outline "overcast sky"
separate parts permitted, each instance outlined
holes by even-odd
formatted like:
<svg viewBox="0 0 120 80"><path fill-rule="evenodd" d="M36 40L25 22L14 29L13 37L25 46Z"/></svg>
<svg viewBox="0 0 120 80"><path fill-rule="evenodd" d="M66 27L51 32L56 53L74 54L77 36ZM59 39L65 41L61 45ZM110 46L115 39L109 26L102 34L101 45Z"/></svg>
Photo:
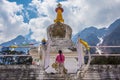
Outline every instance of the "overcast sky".
<svg viewBox="0 0 120 80"><path fill-rule="evenodd" d="M46 29L49 25L55 23L53 22L56 16L56 14L55 9L58 2L60 2L62 5L64 9L63 16L65 22L63 23L70 25L73 30L73 35L78 32L82 30L87 27L94 26L98 28L107 27L113 22L117 19L120 18L120 0L0 0L0 43L8 41L14 38L19 35L26 35L31 27L32 30L33 32L32 38L37 40L41 40L42 38L46 37Z"/></svg>

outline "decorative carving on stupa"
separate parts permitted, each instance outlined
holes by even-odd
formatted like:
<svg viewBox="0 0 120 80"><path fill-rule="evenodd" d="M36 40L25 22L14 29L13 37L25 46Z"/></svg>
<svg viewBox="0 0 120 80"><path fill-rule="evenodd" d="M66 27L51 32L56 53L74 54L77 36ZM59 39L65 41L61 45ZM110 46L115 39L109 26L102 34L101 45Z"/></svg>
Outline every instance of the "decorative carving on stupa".
<svg viewBox="0 0 120 80"><path fill-rule="evenodd" d="M54 19L54 24L51 24L47 29L47 36L49 41L50 39L52 47L57 48L59 47L60 49L61 47L64 48L67 47L65 48L72 46L73 42L72 44L71 38L72 34L72 30L70 26L66 24L62 23L64 22L63 16L62 18L62 13L64 10L62 7L62 6L59 2L56 9L55 8L56 13L57 13L55 21Z"/></svg>
<svg viewBox="0 0 120 80"><path fill-rule="evenodd" d="M71 39L72 31L73 30L69 27L70 26L65 24L58 22L57 23L50 25L47 30L48 34L47 33L48 37L48 38L52 40L53 39L59 38L64 39Z"/></svg>

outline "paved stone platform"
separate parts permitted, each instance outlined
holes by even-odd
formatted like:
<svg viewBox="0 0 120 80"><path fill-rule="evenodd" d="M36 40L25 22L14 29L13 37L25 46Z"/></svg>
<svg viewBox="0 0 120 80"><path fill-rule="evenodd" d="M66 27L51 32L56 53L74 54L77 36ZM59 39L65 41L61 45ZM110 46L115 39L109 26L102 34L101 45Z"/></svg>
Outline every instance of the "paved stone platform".
<svg viewBox="0 0 120 80"><path fill-rule="evenodd" d="M77 60L75 58L67 57L66 57L64 65L65 65L65 67L68 71L68 73L76 73L79 68ZM50 72L56 73L56 70L55 72L54 67L53 69L51 65L53 65L51 64L55 62L55 57L51 57L50 62L50 67L49 65L48 69L46 69L47 74L48 73L52 73Z"/></svg>

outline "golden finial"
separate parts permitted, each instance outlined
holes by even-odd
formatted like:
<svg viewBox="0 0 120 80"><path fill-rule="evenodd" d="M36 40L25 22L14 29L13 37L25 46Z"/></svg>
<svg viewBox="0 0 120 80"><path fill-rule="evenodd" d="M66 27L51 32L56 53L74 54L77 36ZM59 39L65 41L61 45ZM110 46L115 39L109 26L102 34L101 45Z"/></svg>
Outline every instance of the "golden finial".
<svg viewBox="0 0 120 80"><path fill-rule="evenodd" d="M62 6L59 2L57 6L58 7L62 7Z"/></svg>
<svg viewBox="0 0 120 80"><path fill-rule="evenodd" d="M64 20L62 16L62 12L65 10L62 8L62 4L58 3L57 8L55 10L57 13L56 19L54 20L55 24L57 22L64 22Z"/></svg>

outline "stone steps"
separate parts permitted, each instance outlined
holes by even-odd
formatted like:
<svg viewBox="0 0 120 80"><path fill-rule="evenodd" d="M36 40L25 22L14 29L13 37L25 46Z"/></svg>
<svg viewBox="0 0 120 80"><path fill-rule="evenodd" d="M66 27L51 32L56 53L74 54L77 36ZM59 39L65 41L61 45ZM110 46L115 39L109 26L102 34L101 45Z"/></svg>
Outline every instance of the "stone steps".
<svg viewBox="0 0 120 80"><path fill-rule="evenodd" d="M108 73L104 73L92 72L87 72L83 78L81 79L86 80L102 80L100 79L105 80L119 80L120 78L120 77L115 77L117 76L110 73L106 74ZM120 75L119 73L118 75Z"/></svg>
<svg viewBox="0 0 120 80"><path fill-rule="evenodd" d="M2 74L4 73L0 74L0 80L63 80L67 79L65 77L60 77L59 74L44 74L46 75L38 74L34 74L36 73L32 74L28 74L28 76L26 73L21 75L22 74L16 75L15 73L8 76L8 74L6 74L10 72L8 72L4 74ZM116 77L114 74L113 76L109 74L108 76L107 73L103 73L93 72L87 72L83 78L81 79L84 80L119 80L120 78L120 77ZM73 79L68 75L67 76L68 79L68 76L70 80L75 80ZM120 73L118 74L119 76L120 74ZM74 73L74 75L73 78L75 75Z"/></svg>
<svg viewBox="0 0 120 80"><path fill-rule="evenodd" d="M69 73L70 74L65 75L65 77L61 77L60 74L46 73L43 74L44 71L41 70L39 66L32 66L28 65L24 66L26 65L19 67L18 65L18 67L14 65L15 66L11 65L13 66L6 66L8 67L2 66L0 68L0 80L66 80L67 77L67 80L80 80L80 76L79 79L75 79L76 74L74 72L73 74ZM91 65L85 74L83 78L82 76L82 80L120 80L120 65L116 66L112 65Z"/></svg>
<svg viewBox="0 0 120 80"><path fill-rule="evenodd" d="M120 66L116 67L116 68L112 65L107 65L109 66L105 65L107 66L104 65L104 69L102 65L98 65L100 66L90 66L89 68L84 75L84 77L82 77L82 80L120 80ZM111 66L110 68L108 67Z"/></svg>
<svg viewBox="0 0 120 80"><path fill-rule="evenodd" d="M22 76L21 78L17 76L4 77L0 77L0 80L65 80L65 78L63 77L55 77L51 76L53 77L49 76L51 77L46 77L42 75L38 77L32 77L24 76L26 77Z"/></svg>
<svg viewBox="0 0 120 80"><path fill-rule="evenodd" d="M12 69L6 70L8 69L3 69L1 70L0 71L0 80L65 80L65 78L64 77L60 77L59 74L54 74L56 75L50 74L43 74L42 71L36 71L36 73L33 69L33 71L25 70L20 70L14 69L16 70L15 72L13 68L13 71Z"/></svg>

